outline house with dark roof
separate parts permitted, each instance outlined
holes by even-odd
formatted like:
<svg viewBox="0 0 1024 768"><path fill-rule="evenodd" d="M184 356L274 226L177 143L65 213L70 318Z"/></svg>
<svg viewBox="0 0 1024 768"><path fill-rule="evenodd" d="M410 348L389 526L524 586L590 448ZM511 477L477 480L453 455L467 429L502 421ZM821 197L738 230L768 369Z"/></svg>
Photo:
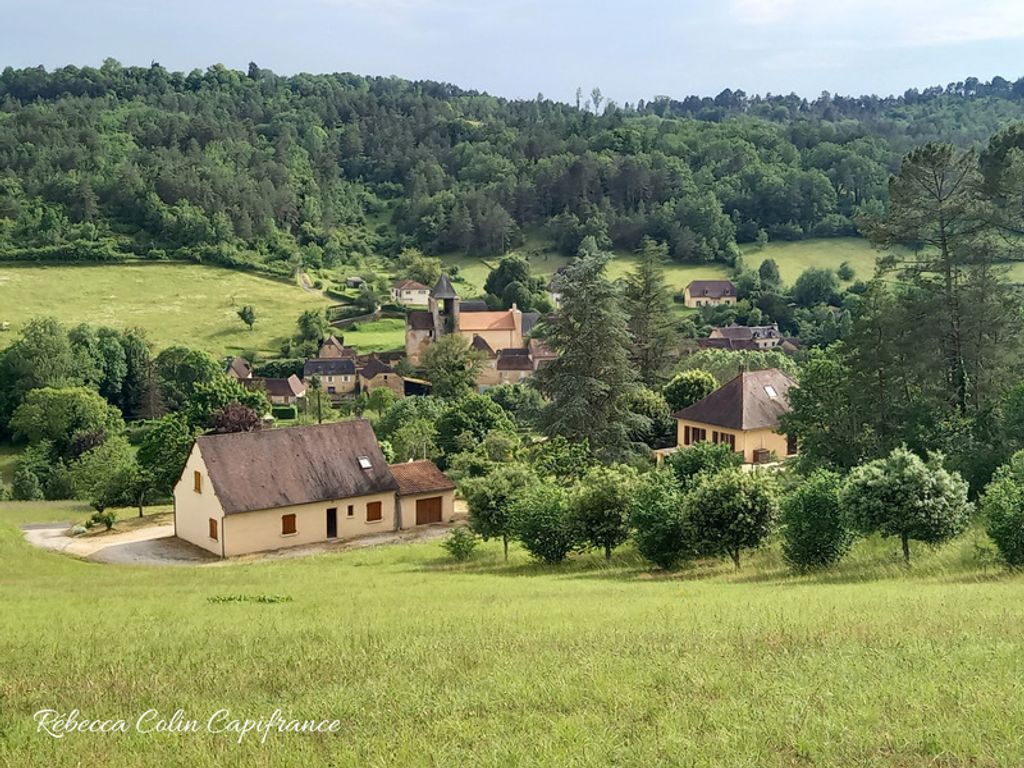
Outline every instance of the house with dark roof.
<svg viewBox="0 0 1024 768"><path fill-rule="evenodd" d="M353 421L241 433L203 435L195 440L181 476L174 489L174 535L223 558L313 543L347 540L425 524L449 522L454 514L454 484L429 461L389 466L368 421Z"/></svg>
<svg viewBox="0 0 1024 768"><path fill-rule="evenodd" d="M684 303L687 308L698 308L704 306L715 306L723 304L735 304L737 301L736 288L730 280L695 280L686 286L684 293Z"/></svg>
<svg viewBox="0 0 1024 768"><path fill-rule="evenodd" d="M357 387L357 377L356 360L347 358L313 358L305 361L303 372L303 380L307 387L311 385L311 378L318 377L322 389L334 399L339 399L347 395L354 393Z"/></svg>
<svg viewBox="0 0 1024 768"><path fill-rule="evenodd" d="M300 399L305 397L306 385L295 375L293 374L287 378L269 378L257 377L241 380L241 383L248 389L263 390L267 395L272 405L287 405L296 404Z"/></svg>
<svg viewBox="0 0 1024 768"><path fill-rule="evenodd" d="M408 279L404 279L396 282L391 286L390 294L393 302L406 305L419 306L427 306L431 288L416 281Z"/></svg>
<svg viewBox="0 0 1024 768"><path fill-rule="evenodd" d="M376 357L371 357L359 371L359 387L361 392L370 392L375 389L382 388L388 388L399 397L405 396L404 378L390 366Z"/></svg>
<svg viewBox="0 0 1024 768"><path fill-rule="evenodd" d="M797 386L788 375L777 369L743 372L705 398L674 414L677 424L677 443L679 448L685 448L702 441L727 444L736 452L742 454L745 464L764 463L774 458L780 459L797 454L796 440L779 432L779 417L790 410L789 391Z"/></svg>
<svg viewBox="0 0 1024 768"><path fill-rule="evenodd" d="M241 380L250 379L253 375L252 366L246 358L239 356L234 356L228 363L226 373L229 377Z"/></svg>
<svg viewBox="0 0 1024 768"><path fill-rule="evenodd" d="M777 324L762 326L742 326L734 323L728 326L712 329L707 338L697 340L698 348L705 349L752 350L778 349L792 355L799 347L799 339L782 336Z"/></svg>
<svg viewBox="0 0 1024 768"><path fill-rule="evenodd" d="M357 351L355 347L345 346L343 342L343 338L339 338L333 335L331 335L321 343L317 356L319 358L331 358L350 359L355 360L357 357Z"/></svg>

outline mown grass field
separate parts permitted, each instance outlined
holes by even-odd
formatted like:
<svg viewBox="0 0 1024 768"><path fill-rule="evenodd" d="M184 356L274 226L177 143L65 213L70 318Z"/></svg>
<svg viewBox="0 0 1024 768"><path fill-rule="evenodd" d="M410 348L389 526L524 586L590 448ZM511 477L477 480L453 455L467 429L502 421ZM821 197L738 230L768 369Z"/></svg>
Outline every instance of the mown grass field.
<svg viewBox="0 0 1024 768"><path fill-rule="evenodd" d="M219 355L254 349L268 355L279 354L281 345L295 330L296 317L306 309L327 307L329 301L290 284L239 271L197 264L146 264L79 266L0 266L0 323L11 322L11 330L0 336L0 347L30 319L48 314L68 324L83 322L124 328L141 326L158 349L175 344L189 344ZM245 303L256 307L257 321L251 333L235 313Z"/></svg>
<svg viewBox="0 0 1024 768"><path fill-rule="evenodd" d="M773 258L778 265L782 280L787 285L792 285L802 272L811 267L838 269L843 262L849 262L855 273L854 280L870 280L874 274L876 260L881 253L873 248L866 240L858 238L837 238L833 239L814 239L791 242L772 242L762 249L750 245L742 246L746 267L757 269L766 258Z"/></svg>
<svg viewBox="0 0 1024 768"><path fill-rule="evenodd" d="M903 570L893 542L865 542L848 562L827 576L789 577L772 548L750 559L739 574L723 563L703 563L668 578L652 574L625 547L607 567L600 556L579 555L561 567L533 566L518 549L507 566L492 542L468 566L451 565L436 542L227 566L153 568L90 564L28 547L15 524L46 519L78 519L83 512L56 505L5 504L0 513L0 765L321 766L1007 766L1024 764L1024 691L1019 672L1024 656L1024 580L988 563L973 533L937 550L915 546L913 569ZM279 707L292 717L340 719L341 733L322 737L271 733L264 745L251 736L239 746L224 734L73 734L58 742L37 732L31 715L40 708L78 709L88 717L134 718L151 706L168 717L178 707L202 721L222 707L241 717L260 717ZM274 604L210 602L231 595L281 595L291 600Z"/></svg>

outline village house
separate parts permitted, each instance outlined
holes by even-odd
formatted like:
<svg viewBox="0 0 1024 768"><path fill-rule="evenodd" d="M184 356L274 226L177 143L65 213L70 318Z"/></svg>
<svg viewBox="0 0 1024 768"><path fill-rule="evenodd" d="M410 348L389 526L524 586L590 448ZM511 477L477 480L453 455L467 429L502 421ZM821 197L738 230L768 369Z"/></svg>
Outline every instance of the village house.
<svg viewBox="0 0 1024 768"><path fill-rule="evenodd" d="M537 312L523 313L515 304L509 310L488 310L485 305L475 302L472 310L466 309L448 277L443 274L429 295L428 310L413 310L408 313L406 327L406 355L414 365L420 365L425 349L444 335L459 334L468 339L473 346L485 354L492 363L484 368L492 370L493 374L485 370L479 385L488 386L487 381L497 377L497 361L504 350L523 350L527 355L526 338L541 317ZM521 354L514 351L511 355Z"/></svg>
<svg viewBox="0 0 1024 768"><path fill-rule="evenodd" d="M272 405L292 405L297 404L299 400L305 397L306 391L306 386L298 376L293 374L287 378L274 378L252 377L240 381L247 389L256 390L263 390L267 395Z"/></svg>
<svg viewBox="0 0 1024 768"><path fill-rule="evenodd" d="M743 326L732 324L725 327L713 328L707 338L698 339L697 346L702 349L757 350L778 349L789 354L795 353L799 348L799 340L781 335L777 324L762 326Z"/></svg>
<svg viewBox="0 0 1024 768"><path fill-rule="evenodd" d="M405 393L404 378L391 367L376 357L371 357L359 371L359 387L361 392L370 392L381 387L389 389L399 397L404 397Z"/></svg>
<svg viewBox="0 0 1024 768"><path fill-rule="evenodd" d="M684 289L684 306L691 308L698 308L704 306L714 306L726 304L735 304L737 299L735 286L729 280L694 280Z"/></svg>
<svg viewBox="0 0 1024 768"><path fill-rule="evenodd" d="M226 557L321 542L350 539L427 524L449 522L454 514L454 483L428 460L388 466L368 421L356 421L239 433L202 435L195 440L182 475L174 489L174 535L219 556Z"/></svg>
<svg viewBox="0 0 1024 768"><path fill-rule="evenodd" d="M392 301L396 303L415 306L427 306L429 301L430 288L414 280L405 279L398 281L392 285L390 292Z"/></svg>
<svg viewBox="0 0 1024 768"><path fill-rule="evenodd" d="M246 358L238 356L234 356L228 363L226 374L231 378L242 380L251 379L253 375L252 366Z"/></svg>
<svg viewBox="0 0 1024 768"><path fill-rule="evenodd" d="M322 388L334 400L338 400L355 392L358 383L355 359L345 358L317 358L306 360L303 370L303 380L307 387L310 386L312 377L318 377Z"/></svg>
<svg viewBox="0 0 1024 768"><path fill-rule="evenodd" d="M728 444L735 452L742 454L745 464L763 463L797 454L796 439L779 432L779 417L790 410L788 396L790 389L798 386L789 376L776 368L742 373L700 401L674 414L677 424L677 444L680 449L705 441Z"/></svg>
<svg viewBox="0 0 1024 768"><path fill-rule="evenodd" d="M343 340L333 335L331 335L321 343L317 357L321 359L347 359L356 360L357 356L357 351L355 347L344 346Z"/></svg>

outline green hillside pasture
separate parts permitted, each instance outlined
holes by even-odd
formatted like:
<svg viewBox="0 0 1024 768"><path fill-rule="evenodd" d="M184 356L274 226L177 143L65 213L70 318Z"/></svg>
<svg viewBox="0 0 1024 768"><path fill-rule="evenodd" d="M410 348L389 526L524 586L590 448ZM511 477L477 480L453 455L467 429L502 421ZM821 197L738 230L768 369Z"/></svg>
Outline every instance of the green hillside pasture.
<svg viewBox="0 0 1024 768"><path fill-rule="evenodd" d="M269 355L279 354L281 344L294 332L296 319L303 310L323 308L330 303L320 296L302 291L298 286L239 271L207 266L178 263L82 266L0 266L0 323L11 322L12 330L0 335L0 346L32 318L50 314L66 324L85 323L142 328L158 349L177 344L196 346L218 355L254 349ZM251 303L258 313L254 331L250 332L236 314L239 307Z"/></svg>
<svg viewBox="0 0 1024 768"><path fill-rule="evenodd" d="M404 349L405 343L405 320L400 318L383 318L373 322L360 324L356 326L335 331L343 336L345 344L355 346L360 353L364 353Z"/></svg>
<svg viewBox="0 0 1024 768"><path fill-rule="evenodd" d="M812 239L800 241L769 243L763 250L753 246L743 246L744 260L747 267L756 270L765 259L772 258L777 262L783 282L787 285L792 285L802 272L811 267L837 270L843 262L849 262L855 273L854 280L869 280L874 276L876 258L880 255L866 240L858 238L836 238L832 239Z"/></svg>
<svg viewBox="0 0 1024 768"><path fill-rule="evenodd" d="M626 547L606 566L601 555L577 555L560 567L535 566L515 547L509 564L502 563L498 541L483 545L469 564L453 566L437 541L223 566L140 567L90 564L29 547L14 524L41 519L81 519L86 509L7 503L0 515L0 765L189 766L599 766L1004 766L1024 764L1024 692L1018 675L1024 652L1024 578L981 566L978 543L970 535L938 549L914 546L914 567L904 570L894 541L864 543L838 570L825 576L789 577L773 547L749 559L738 574L725 562L705 562L669 577L649 572ZM88 718L135 718L151 707L167 718L178 708L203 724L219 708L241 718L267 717L278 707L289 717L340 720L340 733L315 736L271 732L265 741L213 733L75 733L57 741L37 731L33 712L78 709Z"/></svg>

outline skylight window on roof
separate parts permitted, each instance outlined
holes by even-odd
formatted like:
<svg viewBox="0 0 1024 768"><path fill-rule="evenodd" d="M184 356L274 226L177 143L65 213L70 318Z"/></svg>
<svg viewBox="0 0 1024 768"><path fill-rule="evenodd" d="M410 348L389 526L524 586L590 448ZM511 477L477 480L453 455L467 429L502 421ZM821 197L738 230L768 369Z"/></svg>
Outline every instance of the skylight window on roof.
<svg viewBox="0 0 1024 768"><path fill-rule="evenodd" d="M357 458L361 469L368 470L372 468L372 463L369 457L364 455Z"/></svg>
<svg viewBox="0 0 1024 768"><path fill-rule="evenodd" d="M764 389L770 398L776 398L778 395L776 389L771 385L765 385Z"/></svg>

